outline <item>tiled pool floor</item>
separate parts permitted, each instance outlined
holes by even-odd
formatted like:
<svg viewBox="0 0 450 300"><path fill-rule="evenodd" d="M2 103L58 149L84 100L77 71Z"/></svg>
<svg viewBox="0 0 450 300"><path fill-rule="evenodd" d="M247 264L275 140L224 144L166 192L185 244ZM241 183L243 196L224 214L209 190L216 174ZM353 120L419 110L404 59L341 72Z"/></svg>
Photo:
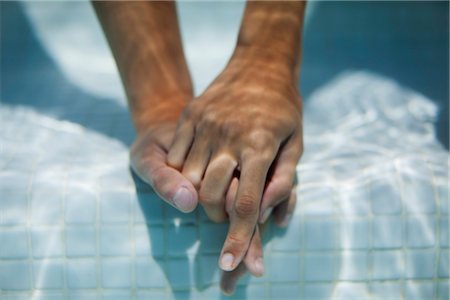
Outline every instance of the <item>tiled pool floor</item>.
<svg viewBox="0 0 450 300"><path fill-rule="evenodd" d="M227 299L219 292L217 259L228 225L210 223L200 208L191 214L182 214L162 202L151 189L130 173L128 165L128 146L134 136L124 102L98 96L77 87L61 72L33 35L19 6L2 4L10 19L2 13L2 22L16 24L22 35L5 34L2 58L2 87L0 113L0 299ZM436 141L433 124L438 108L426 97L387 78L370 72L361 71L343 73L312 93L305 108L305 153L298 168L299 185L297 209L288 228L280 229L270 224L264 237L266 272L262 278L245 277L240 283L235 299L449 299L449 256L448 152Z"/></svg>

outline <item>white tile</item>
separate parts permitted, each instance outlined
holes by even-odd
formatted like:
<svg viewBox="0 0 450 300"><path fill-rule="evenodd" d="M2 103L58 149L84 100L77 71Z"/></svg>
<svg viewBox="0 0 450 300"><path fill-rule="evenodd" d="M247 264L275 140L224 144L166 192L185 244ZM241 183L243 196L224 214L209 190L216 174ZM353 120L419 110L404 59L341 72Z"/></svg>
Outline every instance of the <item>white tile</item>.
<svg viewBox="0 0 450 300"><path fill-rule="evenodd" d="M82 289L97 288L97 264L95 259L69 259L67 262L67 284L70 289Z"/></svg>
<svg viewBox="0 0 450 300"><path fill-rule="evenodd" d="M61 223L63 219L62 202L62 193L57 189L37 189L32 191L31 204L31 216L33 224L54 224Z"/></svg>
<svg viewBox="0 0 450 300"><path fill-rule="evenodd" d="M420 178L416 175L408 174L402 174L402 189L404 202L407 212L414 213L431 213L435 212L436 206L436 198L434 194L433 187L431 184L431 179L425 180Z"/></svg>
<svg viewBox="0 0 450 300"><path fill-rule="evenodd" d="M371 299L378 300L394 300L401 299L402 297L402 287L400 283L398 282L371 282L370 290L372 295Z"/></svg>
<svg viewBox="0 0 450 300"><path fill-rule="evenodd" d="M400 214L402 209L401 196L398 187L395 186L396 182L396 178L388 176L386 179L373 181L369 186L369 193L371 201L372 207L372 212L375 214Z"/></svg>
<svg viewBox="0 0 450 300"><path fill-rule="evenodd" d="M367 219L353 218L343 218L341 222L341 244L343 249L367 249L370 247L369 242L370 233L369 228L369 223Z"/></svg>
<svg viewBox="0 0 450 300"><path fill-rule="evenodd" d="M342 280L361 281L366 280L368 272L368 265L367 267L368 260L368 256L366 251L359 251L357 252L346 252L342 253L340 257L341 261L340 267L338 273L338 279Z"/></svg>

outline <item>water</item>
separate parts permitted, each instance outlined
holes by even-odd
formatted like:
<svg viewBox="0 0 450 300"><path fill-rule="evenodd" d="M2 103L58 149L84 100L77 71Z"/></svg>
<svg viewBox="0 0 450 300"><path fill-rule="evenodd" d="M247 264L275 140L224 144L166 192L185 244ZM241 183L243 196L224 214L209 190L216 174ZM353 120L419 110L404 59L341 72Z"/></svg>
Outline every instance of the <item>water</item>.
<svg viewBox="0 0 450 300"><path fill-rule="evenodd" d="M128 163L128 146L134 135L116 73L92 12L86 3L37 3L21 6L14 3L2 3L2 56L0 188L0 299L222 299L218 286L220 275L216 263L227 229L226 224L212 224L201 210L185 215L164 204L149 187L130 174ZM247 277L242 280L234 299L326 299L449 299L449 255L448 153L435 136L440 106L426 96L386 75L367 70L343 70L307 94L305 109L305 153L298 167L298 205L289 227L283 230L270 225L264 238L266 273L262 278ZM211 64L204 63L208 56L195 56L200 37L209 37L209 30L185 32L186 49L191 66L201 65L193 71L198 93L223 65L230 54L243 4L223 4L219 7L223 20L230 20L230 32L222 37L223 46L211 51ZM182 25L198 12L200 4L183 3ZM83 23L61 17L68 4ZM87 57L100 58L94 65L73 63ZM77 49L66 45L75 42L80 43Z"/></svg>

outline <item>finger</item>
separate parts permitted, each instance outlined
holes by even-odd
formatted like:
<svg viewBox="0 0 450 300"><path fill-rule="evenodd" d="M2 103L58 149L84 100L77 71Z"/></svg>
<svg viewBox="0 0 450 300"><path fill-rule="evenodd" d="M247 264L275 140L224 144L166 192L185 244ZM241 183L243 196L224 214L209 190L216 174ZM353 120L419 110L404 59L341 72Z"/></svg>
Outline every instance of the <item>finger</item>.
<svg viewBox="0 0 450 300"><path fill-rule="evenodd" d="M192 183L182 176L180 172L166 164L166 152L158 147L152 146L148 151L148 157L144 162L131 159L131 166L137 175L152 186L157 194L164 200L176 208L183 212L190 212L195 209L197 202L197 193Z"/></svg>
<svg viewBox="0 0 450 300"><path fill-rule="evenodd" d="M193 185L197 188L199 187L209 160L211 154L208 145L207 140L201 136L196 136L192 146L186 159L183 166L182 173L187 179L191 181Z"/></svg>
<svg viewBox="0 0 450 300"><path fill-rule="evenodd" d="M245 265L252 275L259 277L263 275L264 271L263 254L263 249L260 231L257 225L252 238L247 252L245 256L244 261Z"/></svg>
<svg viewBox="0 0 450 300"><path fill-rule="evenodd" d="M231 271L240 263L247 250L258 219L260 203L266 179L268 169L273 158L269 159L254 158L243 161L242 167L236 199L230 212L227 213L230 215L230 225L229 230L222 252L219 266L226 271Z"/></svg>
<svg viewBox="0 0 450 300"><path fill-rule="evenodd" d="M285 145L280 148L278 155L271 167L271 171L272 173L263 195L260 211L259 222L262 223L266 222L271 213L276 206L289 198L295 180L296 172L296 167L300 158L301 152L301 146L299 137L295 136L289 140Z"/></svg>
<svg viewBox="0 0 450 300"><path fill-rule="evenodd" d="M226 193L231 181L233 173L237 165L237 161L229 155L224 154L212 159L208 166L203 180L201 184L199 195L199 200L204 208L206 213L211 220L217 222L221 222L227 219L224 201Z"/></svg>
<svg viewBox="0 0 450 300"><path fill-rule="evenodd" d="M281 227L286 227L288 224L294 212L296 206L297 198L297 187L294 187L292 190L288 200L283 202L275 208L274 213L274 219L276 224Z"/></svg>
<svg viewBox="0 0 450 300"><path fill-rule="evenodd" d="M167 161L168 165L180 171L182 167L189 149L191 146L194 136L194 126L189 122L184 122L180 119L172 144L169 149L170 149L167 157Z"/></svg>
<svg viewBox="0 0 450 300"><path fill-rule="evenodd" d="M232 179L225 198L225 208L227 213L232 211L233 205L236 198L239 182L238 178L237 177L233 177Z"/></svg>
<svg viewBox="0 0 450 300"><path fill-rule="evenodd" d="M246 274L247 270L245 263L241 262L238 267L232 271L223 271L222 274L220 285L220 287L222 291L225 295L231 295L234 293L236 285L238 281L242 276Z"/></svg>

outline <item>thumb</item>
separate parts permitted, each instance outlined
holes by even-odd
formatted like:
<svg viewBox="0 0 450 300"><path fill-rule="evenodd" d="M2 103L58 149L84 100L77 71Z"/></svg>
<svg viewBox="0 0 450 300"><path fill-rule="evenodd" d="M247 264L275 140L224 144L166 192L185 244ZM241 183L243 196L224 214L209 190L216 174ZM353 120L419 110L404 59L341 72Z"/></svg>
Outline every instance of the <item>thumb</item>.
<svg viewBox="0 0 450 300"><path fill-rule="evenodd" d="M152 186L156 193L164 200L179 210L186 213L192 211L196 208L198 201L198 195L192 183L188 180L177 170L167 165L166 160L167 153L162 149L153 144L152 150L146 153L146 158L142 160L142 156L138 157L131 157L131 167L140 178Z"/></svg>

